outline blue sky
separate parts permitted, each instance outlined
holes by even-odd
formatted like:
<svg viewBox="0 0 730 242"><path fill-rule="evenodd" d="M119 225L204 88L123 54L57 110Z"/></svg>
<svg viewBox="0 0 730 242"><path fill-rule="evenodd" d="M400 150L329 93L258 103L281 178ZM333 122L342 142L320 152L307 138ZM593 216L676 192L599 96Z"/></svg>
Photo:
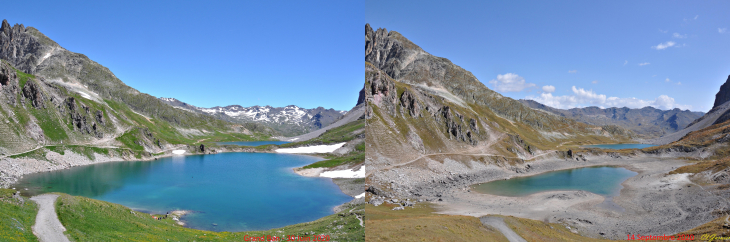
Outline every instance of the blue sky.
<svg viewBox="0 0 730 242"><path fill-rule="evenodd" d="M516 99L529 98L559 108L592 106L607 107L615 106L637 108L650 105L661 109L678 108L706 112L712 107L715 95L730 73L730 17L727 13L730 2L724 1L421 1L417 4L407 1L365 0L365 21L373 27L397 31L433 55L448 58L454 63L470 71L489 88Z"/></svg>
<svg viewBox="0 0 730 242"><path fill-rule="evenodd" d="M108 68L127 85L157 97L174 97L196 106L207 107L237 104L244 106L262 105L283 106L292 104L308 108L322 107L348 110L356 104L358 92L363 87L362 36L364 1L93 1L12 1L3 3L0 18L8 20L12 24L19 23L36 28L68 50L84 54Z"/></svg>

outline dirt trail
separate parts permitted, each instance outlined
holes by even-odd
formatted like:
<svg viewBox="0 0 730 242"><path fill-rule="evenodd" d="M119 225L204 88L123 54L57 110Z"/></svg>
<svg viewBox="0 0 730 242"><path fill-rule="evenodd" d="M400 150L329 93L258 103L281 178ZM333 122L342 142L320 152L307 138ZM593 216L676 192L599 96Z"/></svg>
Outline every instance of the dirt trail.
<svg viewBox="0 0 730 242"><path fill-rule="evenodd" d="M511 242L527 242L506 225L503 218L499 217L491 216L485 216L480 218L480 221L485 225L491 226L497 229Z"/></svg>
<svg viewBox="0 0 730 242"><path fill-rule="evenodd" d="M30 198L39 205L39 210L36 219L36 223L32 227L33 232L41 242L50 242L69 241L67 237L62 233L66 230L58 219L55 209L55 202L59 195L51 194L44 194Z"/></svg>

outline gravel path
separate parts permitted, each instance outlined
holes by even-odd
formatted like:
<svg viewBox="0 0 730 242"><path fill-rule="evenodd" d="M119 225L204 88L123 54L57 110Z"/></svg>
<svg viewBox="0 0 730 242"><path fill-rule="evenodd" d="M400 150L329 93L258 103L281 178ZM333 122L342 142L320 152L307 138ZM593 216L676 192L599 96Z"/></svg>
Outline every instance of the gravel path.
<svg viewBox="0 0 730 242"><path fill-rule="evenodd" d="M36 219L36 223L32 227L33 232L41 242L52 242L69 241L67 237L62 233L66 230L58 219L54 205L58 195L52 194L44 194L30 198L39 205L39 210Z"/></svg>
<svg viewBox="0 0 730 242"><path fill-rule="evenodd" d="M501 217L488 216L480 217L482 224L491 226L497 229L511 242L527 242L525 240L508 227L504 221Z"/></svg>

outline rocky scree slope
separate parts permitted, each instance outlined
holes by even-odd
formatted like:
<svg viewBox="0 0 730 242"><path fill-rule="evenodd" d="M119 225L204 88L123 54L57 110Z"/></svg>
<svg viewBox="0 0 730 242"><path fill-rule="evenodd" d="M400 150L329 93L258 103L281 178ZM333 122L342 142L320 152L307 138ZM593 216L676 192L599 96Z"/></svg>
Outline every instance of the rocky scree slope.
<svg viewBox="0 0 730 242"><path fill-rule="evenodd" d="M219 119L236 123L245 123L259 124L273 129L285 136L294 136L304 134L325 127L344 115L347 111L340 111L321 107L310 109L303 108L293 105L283 107L257 106L245 107L238 105L231 105L223 107L201 108L180 101L174 98L158 98L162 101L174 107L191 112L210 115Z"/></svg>
<svg viewBox="0 0 730 242"><path fill-rule="evenodd" d="M671 110L662 110L647 106L639 109L631 109L626 107L620 108L615 107L607 108L591 107L566 109L561 109L553 108L532 100L527 100L521 99L520 102L529 107L540 110L588 124L597 126L612 125L619 126L632 131L642 138L655 138L667 134L676 132L686 127L694 120L704 115L704 112L694 112L687 110L681 110L676 108Z"/></svg>
<svg viewBox="0 0 730 242"><path fill-rule="evenodd" d="M515 100L503 96L487 88L469 72L443 58L432 56L395 31L388 32L384 29L374 30L366 24L365 52L366 58L365 68L366 132L366 159L368 183L376 189L410 195L408 189L395 182L400 179L423 180L432 175L440 176L450 171L442 166L450 160L468 160L484 164L499 164L510 166L523 163L527 160L548 156L566 156L565 152L554 152L563 145L614 142L624 142L630 140L631 132L616 126L597 127L578 122L574 120L530 108ZM422 176L408 178L401 170L422 169Z"/></svg>

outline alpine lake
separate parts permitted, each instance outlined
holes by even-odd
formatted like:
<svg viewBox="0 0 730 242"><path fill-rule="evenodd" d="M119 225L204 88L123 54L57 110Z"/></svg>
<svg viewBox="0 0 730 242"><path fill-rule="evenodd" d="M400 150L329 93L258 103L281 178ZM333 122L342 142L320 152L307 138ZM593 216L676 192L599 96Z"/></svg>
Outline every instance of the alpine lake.
<svg viewBox="0 0 730 242"><path fill-rule="evenodd" d="M606 198L599 206L622 212L625 210L613 202L612 198L618 195L622 187L621 184L629 178L639 174L621 167L600 166L602 167L589 167L548 172L532 176L519 177L503 180L498 180L474 185L470 188L476 192L502 196L519 197L547 191L570 191L579 190L586 191L600 195Z"/></svg>
<svg viewBox="0 0 730 242"><path fill-rule="evenodd" d="M58 192L87 197L123 205L135 210L155 214L163 214L175 210L192 211L182 218L187 227L213 231L241 231L264 230L312 221L334 213L333 208L353 199L341 191L329 178L306 177L295 174L291 169L316 162L323 159L311 156L265 153L222 153L218 154L165 157L154 161L130 161L110 162L26 175L14 185L26 195L33 195L51 192Z"/></svg>

